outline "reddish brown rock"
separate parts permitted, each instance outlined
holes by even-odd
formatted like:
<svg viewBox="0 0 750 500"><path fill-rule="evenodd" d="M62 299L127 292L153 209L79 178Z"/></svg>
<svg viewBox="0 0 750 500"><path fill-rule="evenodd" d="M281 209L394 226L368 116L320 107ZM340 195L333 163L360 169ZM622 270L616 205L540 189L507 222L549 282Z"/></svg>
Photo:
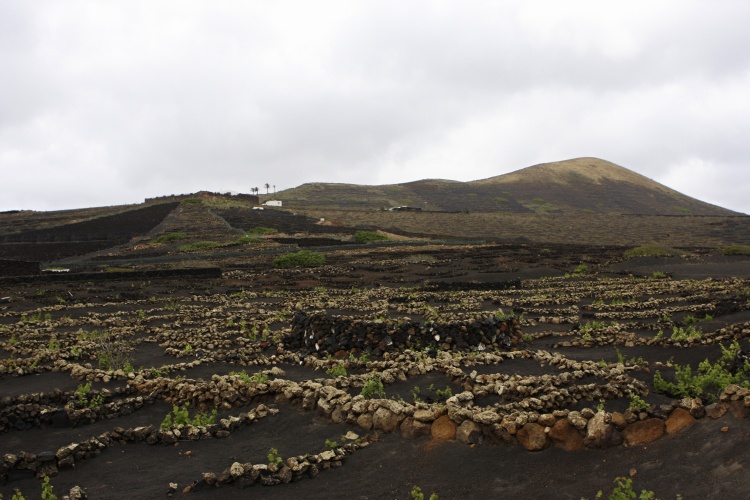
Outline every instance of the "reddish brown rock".
<svg viewBox="0 0 750 500"><path fill-rule="evenodd" d="M520 444L530 451L539 451L549 447L549 442L542 426L535 423L527 423L517 432L516 436Z"/></svg>
<svg viewBox="0 0 750 500"><path fill-rule="evenodd" d="M624 442L625 446L634 446L649 443L661 437L665 431L665 425L663 420L656 418L650 418L645 420L633 423L627 426L623 431Z"/></svg>
<svg viewBox="0 0 750 500"><path fill-rule="evenodd" d="M560 447L568 451L574 451L583 449L584 445L583 438L573 424L568 419L562 419L557 421L550 431L548 435L552 440L555 446Z"/></svg>
<svg viewBox="0 0 750 500"><path fill-rule="evenodd" d="M696 422L696 419L692 416L690 412L682 408L676 408L670 415L665 424L667 434L674 434L690 427Z"/></svg>
<svg viewBox="0 0 750 500"><path fill-rule="evenodd" d="M442 440L448 440L455 439L457 431L457 426L447 415L443 415L434 421L431 426L431 434L433 439Z"/></svg>

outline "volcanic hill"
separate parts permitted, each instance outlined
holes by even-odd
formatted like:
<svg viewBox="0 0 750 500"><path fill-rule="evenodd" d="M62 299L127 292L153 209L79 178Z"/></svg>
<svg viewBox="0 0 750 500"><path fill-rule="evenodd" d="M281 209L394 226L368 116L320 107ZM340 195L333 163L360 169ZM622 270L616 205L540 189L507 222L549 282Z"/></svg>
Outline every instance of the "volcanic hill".
<svg viewBox="0 0 750 500"><path fill-rule="evenodd" d="M578 213L601 214L676 215L708 215L719 216L740 215L736 212L689 197L630 170L607 161L595 158L578 158L569 160L536 165L507 174L469 182L445 180L423 180L399 184L374 186L327 183L310 183L276 193L273 197L291 208L370 209L385 209L401 206L407 206L434 211L457 211L503 213Z"/></svg>

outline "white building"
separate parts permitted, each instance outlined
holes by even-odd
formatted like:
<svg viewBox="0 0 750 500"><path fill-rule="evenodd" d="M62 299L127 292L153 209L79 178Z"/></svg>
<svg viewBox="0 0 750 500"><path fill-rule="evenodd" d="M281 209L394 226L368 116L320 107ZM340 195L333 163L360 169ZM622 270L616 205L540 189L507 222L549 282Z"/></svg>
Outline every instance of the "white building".
<svg viewBox="0 0 750 500"><path fill-rule="evenodd" d="M282 201L280 200L269 200L265 202L264 201L263 206L276 207L281 207L282 205Z"/></svg>

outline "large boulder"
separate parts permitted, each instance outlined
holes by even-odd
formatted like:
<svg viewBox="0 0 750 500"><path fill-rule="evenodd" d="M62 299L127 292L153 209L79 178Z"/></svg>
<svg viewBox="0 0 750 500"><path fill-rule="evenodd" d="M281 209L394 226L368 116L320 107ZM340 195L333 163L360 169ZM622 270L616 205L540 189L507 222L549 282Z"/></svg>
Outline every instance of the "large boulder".
<svg viewBox="0 0 750 500"><path fill-rule="evenodd" d="M536 423L526 423L522 428L518 430L516 436L520 444L530 451L539 451L549 447L549 441L545 432L544 427Z"/></svg>
<svg viewBox="0 0 750 500"><path fill-rule="evenodd" d="M611 417L607 412L601 411L595 414L588 422L586 428L586 435L584 439L584 443L587 447L594 448L606 448L613 445L615 436L615 427L611 422Z"/></svg>
<svg viewBox="0 0 750 500"><path fill-rule="evenodd" d="M480 444L483 440L482 427L474 421L466 420L457 428L456 438L460 441L466 444Z"/></svg>
<svg viewBox="0 0 750 500"><path fill-rule="evenodd" d="M679 432L692 426L697 421L688 410L681 408L677 408L670 414L665 423L666 432L671 435Z"/></svg>
<svg viewBox="0 0 750 500"><path fill-rule="evenodd" d="M565 449L567 451L576 451L584 448L584 442L583 438L575 426L567 419L559 419L549 431L548 435L555 446Z"/></svg>
<svg viewBox="0 0 750 500"><path fill-rule="evenodd" d="M447 415L443 415L434 421L431 426L431 434L433 439L440 440L448 440L455 439L457 431L457 426Z"/></svg>
<svg viewBox="0 0 750 500"><path fill-rule="evenodd" d="M649 443L663 436L665 429L665 424L663 420L656 418L652 418L641 421L635 422L629 425L623 430L624 446L634 446Z"/></svg>
<svg viewBox="0 0 750 500"><path fill-rule="evenodd" d="M373 427L376 429L381 429L385 432L391 433L396 430L403 419L403 415L397 414L382 406L377 409L373 415L372 420Z"/></svg>

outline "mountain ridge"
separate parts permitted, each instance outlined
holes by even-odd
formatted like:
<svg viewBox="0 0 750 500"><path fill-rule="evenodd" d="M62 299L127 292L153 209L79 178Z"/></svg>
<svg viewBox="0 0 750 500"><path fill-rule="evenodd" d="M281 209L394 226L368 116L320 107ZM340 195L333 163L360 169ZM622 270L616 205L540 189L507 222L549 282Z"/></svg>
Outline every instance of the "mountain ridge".
<svg viewBox="0 0 750 500"><path fill-rule="evenodd" d="M743 214L690 197L638 173L611 162L593 157L582 157L568 160L538 164L496 176L467 182L442 179L426 179L396 184L374 185L319 183L308 183L276 193L273 197L284 202L286 206L293 208L311 207L351 209L386 209L406 205L424 210L523 213L587 213L655 215L739 215Z"/></svg>

